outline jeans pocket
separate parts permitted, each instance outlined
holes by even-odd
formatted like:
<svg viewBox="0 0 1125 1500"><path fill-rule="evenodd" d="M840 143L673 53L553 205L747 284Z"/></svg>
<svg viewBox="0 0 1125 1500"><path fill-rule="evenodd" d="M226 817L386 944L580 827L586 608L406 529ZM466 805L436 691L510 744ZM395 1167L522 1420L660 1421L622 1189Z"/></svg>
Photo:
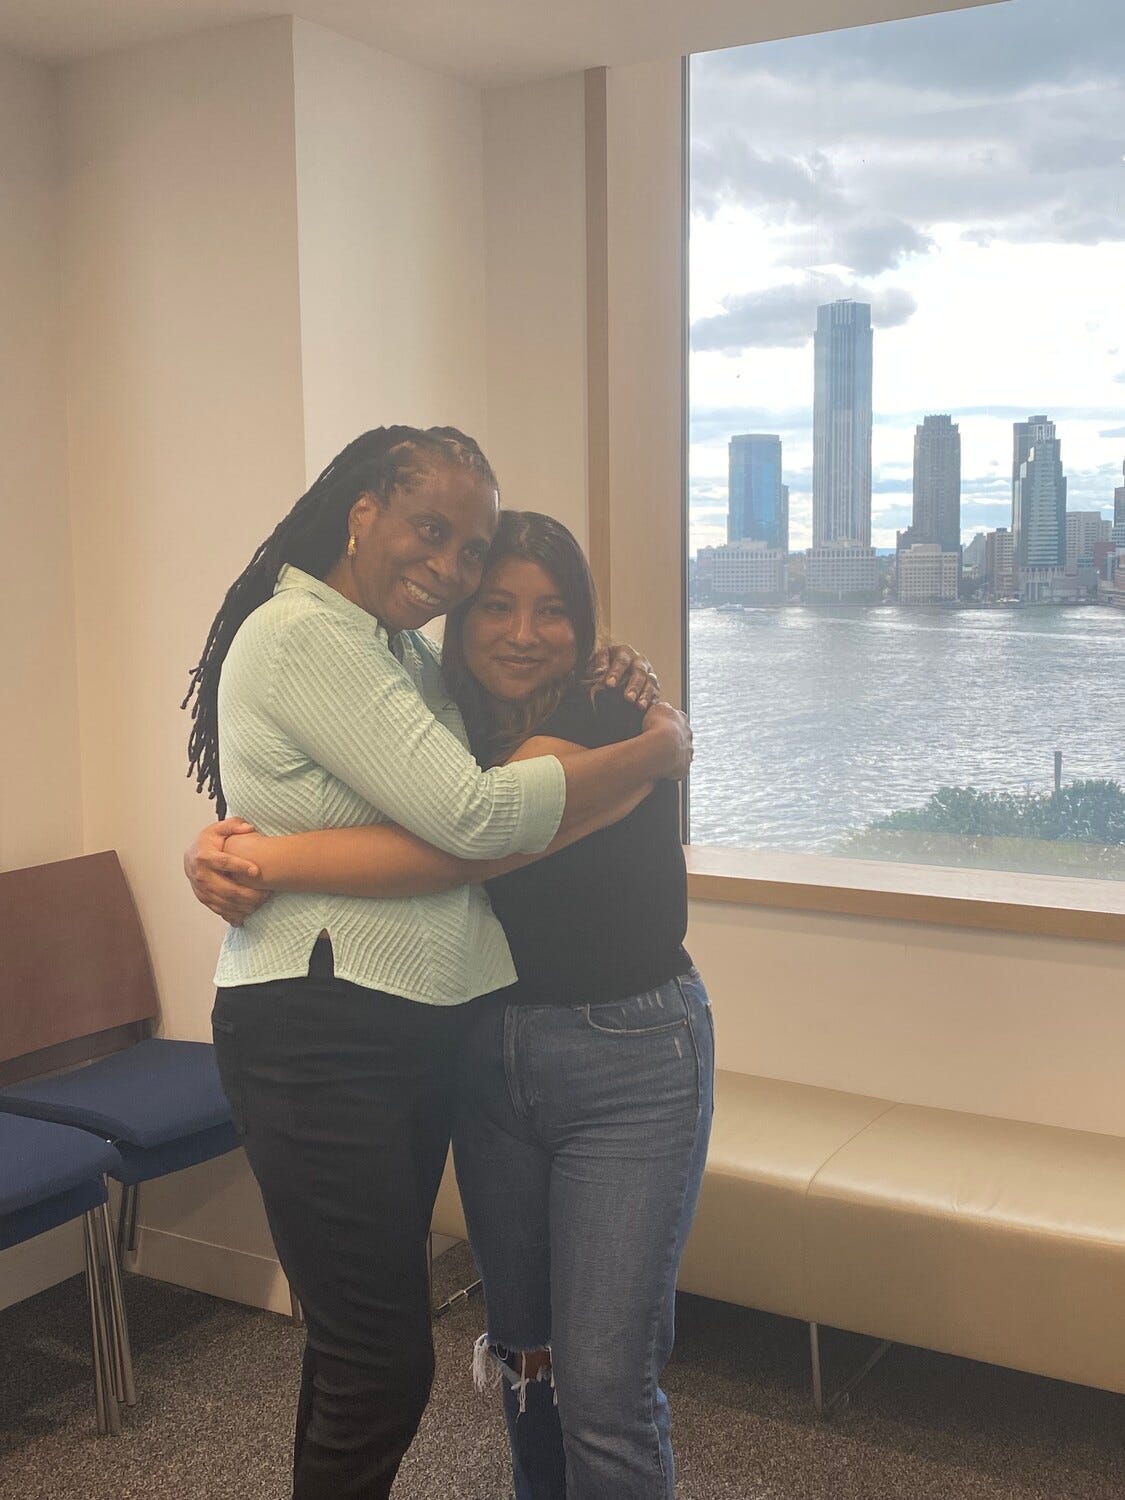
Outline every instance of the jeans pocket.
<svg viewBox="0 0 1125 1500"><path fill-rule="evenodd" d="M652 1036L681 1029L688 1025L688 1014L686 1001L677 983L673 981L653 990L632 996L623 1001L582 1007L587 1025L594 1031L621 1036Z"/></svg>

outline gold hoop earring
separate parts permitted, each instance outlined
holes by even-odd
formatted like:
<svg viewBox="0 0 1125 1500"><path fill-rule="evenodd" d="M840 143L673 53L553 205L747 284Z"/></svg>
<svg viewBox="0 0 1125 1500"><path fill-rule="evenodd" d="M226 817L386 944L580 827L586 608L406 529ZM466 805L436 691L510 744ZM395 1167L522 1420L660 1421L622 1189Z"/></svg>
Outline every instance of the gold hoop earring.
<svg viewBox="0 0 1125 1500"><path fill-rule="evenodd" d="M350 559L355 556L357 549L356 537L352 533L349 537L346 550L346 554Z"/></svg>

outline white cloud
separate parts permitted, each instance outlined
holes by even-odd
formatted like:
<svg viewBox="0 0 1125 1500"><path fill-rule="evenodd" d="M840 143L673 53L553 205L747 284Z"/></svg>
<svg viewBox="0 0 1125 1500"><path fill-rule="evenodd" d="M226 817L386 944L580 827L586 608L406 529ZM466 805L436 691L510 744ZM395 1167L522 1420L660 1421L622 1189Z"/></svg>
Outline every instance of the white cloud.
<svg viewBox="0 0 1125 1500"><path fill-rule="evenodd" d="M844 297L871 304L872 324L877 327L894 327L909 320L917 305L910 293L896 287L876 288L816 272L796 283L787 283L748 293L730 295L722 299L724 312L699 319L692 324L691 341L693 349L735 352L750 348L802 347L813 337L818 306Z"/></svg>

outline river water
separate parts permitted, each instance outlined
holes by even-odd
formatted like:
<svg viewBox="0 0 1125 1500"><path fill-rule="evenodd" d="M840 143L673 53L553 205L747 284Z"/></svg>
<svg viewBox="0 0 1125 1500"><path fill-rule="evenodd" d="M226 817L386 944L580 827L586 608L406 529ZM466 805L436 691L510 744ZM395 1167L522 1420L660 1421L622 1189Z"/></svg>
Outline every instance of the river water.
<svg viewBox="0 0 1125 1500"><path fill-rule="evenodd" d="M941 785L972 785L986 790L1049 791L1053 784L1053 752L1063 752L1063 781L1107 777L1125 785L1125 611L1102 607L954 610L886 606L866 609L785 608L735 614L700 608L690 613L690 708L696 747L690 797L692 842L827 853L838 852L842 838L888 812L920 805Z"/></svg>

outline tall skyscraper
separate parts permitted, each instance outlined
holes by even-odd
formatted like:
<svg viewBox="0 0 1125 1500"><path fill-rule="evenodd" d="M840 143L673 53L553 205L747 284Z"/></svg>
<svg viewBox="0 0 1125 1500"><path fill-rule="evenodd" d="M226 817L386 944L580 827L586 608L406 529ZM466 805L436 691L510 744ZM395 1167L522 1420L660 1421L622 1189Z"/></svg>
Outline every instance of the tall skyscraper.
<svg viewBox="0 0 1125 1500"><path fill-rule="evenodd" d="M849 300L841 300L818 307L814 346L815 376L814 389L813 548L841 544L869 548L871 540L872 334L869 305Z"/></svg>
<svg viewBox="0 0 1125 1500"><path fill-rule="evenodd" d="M1066 480L1063 474L1061 455L1061 441L1056 437L1054 423L1044 418L1032 418L1036 428L1026 454L1020 465L1015 487L1013 518L1016 567L1021 570L1063 568L1066 561ZM1016 448L1018 452L1021 439L1019 429L1027 424L1016 423Z"/></svg>
<svg viewBox="0 0 1125 1500"><path fill-rule="evenodd" d="M1121 546L1125 546L1125 482L1114 489L1113 539ZM1123 461L1122 468L1123 481L1125 479L1125 461Z"/></svg>
<svg viewBox="0 0 1125 1500"><path fill-rule="evenodd" d="M762 541L769 548L788 552L788 487L782 483L782 448L780 436L773 434L744 434L731 437L728 449L729 498L727 530L728 543L743 541Z"/></svg>
<svg viewBox="0 0 1125 1500"><path fill-rule="evenodd" d="M949 415L927 415L915 431L914 446L912 539L915 544L938 544L945 552L956 552L960 546L961 443L959 429Z"/></svg>
<svg viewBox="0 0 1125 1500"><path fill-rule="evenodd" d="M1054 424L1044 415L1035 415L1023 422L1014 422L1013 427L1012 500L1012 531L1016 532L1016 506L1021 467L1026 460L1036 438L1054 437L1055 433Z"/></svg>

